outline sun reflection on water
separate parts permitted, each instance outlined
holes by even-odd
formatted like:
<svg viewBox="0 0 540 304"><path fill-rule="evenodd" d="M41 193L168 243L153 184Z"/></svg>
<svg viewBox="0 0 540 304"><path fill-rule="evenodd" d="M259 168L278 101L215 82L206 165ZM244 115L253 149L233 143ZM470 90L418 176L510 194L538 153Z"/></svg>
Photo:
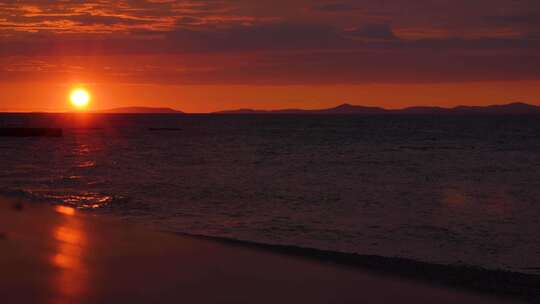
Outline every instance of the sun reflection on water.
<svg viewBox="0 0 540 304"><path fill-rule="evenodd" d="M88 248L87 236L85 231L83 222L78 219L75 215L75 209L63 206L58 206L54 209L63 216L60 223L53 229L52 233L56 244L56 248L51 256L50 261L53 266L57 269L52 280L53 285L52 288L56 296L53 302L58 304L67 303L78 303L84 296L88 288L88 269L85 263L85 252Z"/></svg>
<svg viewBox="0 0 540 304"><path fill-rule="evenodd" d="M56 206L55 209L58 213L65 215L71 216L75 215L75 209L70 207L62 206Z"/></svg>

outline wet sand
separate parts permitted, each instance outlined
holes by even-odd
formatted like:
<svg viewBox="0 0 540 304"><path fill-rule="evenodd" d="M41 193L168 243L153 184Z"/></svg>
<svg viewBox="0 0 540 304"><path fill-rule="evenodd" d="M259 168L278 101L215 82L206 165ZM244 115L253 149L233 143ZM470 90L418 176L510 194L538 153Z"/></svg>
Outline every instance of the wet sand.
<svg viewBox="0 0 540 304"><path fill-rule="evenodd" d="M305 258L300 251L288 253L282 250L231 242L154 232L110 218L81 213L66 207L51 207L0 199L0 302L5 303L244 303L516 303L511 299L441 287L421 281L390 275L388 271L378 273L370 268L352 267L319 257Z"/></svg>

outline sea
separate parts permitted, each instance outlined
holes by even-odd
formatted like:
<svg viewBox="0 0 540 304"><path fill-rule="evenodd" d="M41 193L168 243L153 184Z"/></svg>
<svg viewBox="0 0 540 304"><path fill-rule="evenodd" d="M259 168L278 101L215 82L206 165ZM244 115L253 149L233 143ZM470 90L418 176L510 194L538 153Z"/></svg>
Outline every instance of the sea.
<svg viewBox="0 0 540 304"><path fill-rule="evenodd" d="M60 127L65 131L61 138L18 138L0 137L0 195L20 198L38 203L67 205L98 216L106 214L156 230L236 239L259 243L313 248L330 251L403 258L432 263L458 265L540 274L540 116L464 116L396 115L374 116L344 115L171 115L37 114L0 114L0 127Z"/></svg>

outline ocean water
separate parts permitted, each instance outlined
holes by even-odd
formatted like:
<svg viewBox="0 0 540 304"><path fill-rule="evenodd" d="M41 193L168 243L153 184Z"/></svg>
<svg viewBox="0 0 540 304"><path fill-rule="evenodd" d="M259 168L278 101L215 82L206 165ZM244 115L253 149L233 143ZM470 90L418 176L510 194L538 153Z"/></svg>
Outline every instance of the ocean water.
<svg viewBox="0 0 540 304"><path fill-rule="evenodd" d="M226 237L263 243L292 245L344 252L406 258L433 263L460 264L540 274L540 117L536 116L386 116L374 117L352 116L241 115L223 116L197 115L84 115L62 114L1 114L0 126L63 127L65 133L63 138L0 138L0 195L21 197L38 202L68 205L98 214L110 214L160 230Z"/></svg>

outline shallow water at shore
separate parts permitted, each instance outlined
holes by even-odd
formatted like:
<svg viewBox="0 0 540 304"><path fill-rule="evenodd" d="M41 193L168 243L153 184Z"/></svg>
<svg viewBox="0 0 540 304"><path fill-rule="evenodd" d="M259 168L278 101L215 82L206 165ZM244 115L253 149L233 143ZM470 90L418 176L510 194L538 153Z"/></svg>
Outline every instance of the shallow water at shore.
<svg viewBox="0 0 540 304"><path fill-rule="evenodd" d="M403 257L427 262L474 265L537 274L540 264L540 117L440 117L284 116L72 115L0 115L0 125L35 126L57 126L65 128L64 138L0 138L0 193L39 201L65 204L100 213L109 213L162 230L228 237L265 243L291 245L346 252Z"/></svg>
<svg viewBox="0 0 540 304"><path fill-rule="evenodd" d="M223 239L153 232L138 225L130 225L106 215L95 216L64 206L51 207L44 204L29 203L25 200L0 197L0 269L0 293L4 303L164 303L180 301L202 303L230 302L239 303L279 303L298 302L321 303L390 303L401 302L422 303L428 300L440 303L520 303L526 300L533 302L538 299L539 276L483 270L474 268L433 265L405 260L342 254L294 247L262 245Z"/></svg>

